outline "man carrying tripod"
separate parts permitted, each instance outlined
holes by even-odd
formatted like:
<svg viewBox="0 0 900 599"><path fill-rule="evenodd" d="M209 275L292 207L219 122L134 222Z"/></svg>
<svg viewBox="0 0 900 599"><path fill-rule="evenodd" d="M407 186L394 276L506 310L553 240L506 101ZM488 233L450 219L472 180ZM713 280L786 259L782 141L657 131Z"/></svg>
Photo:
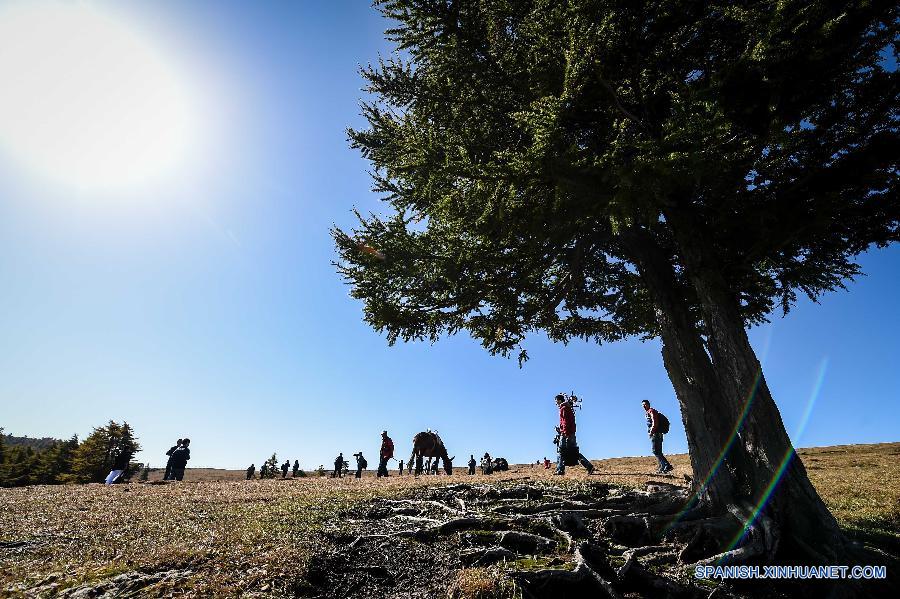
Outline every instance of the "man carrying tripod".
<svg viewBox="0 0 900 599"><path fill-rule="evenodd" d="M569 461L572 466L576 461L585 467L589 475L593 473L595 467L579 452L575 435L576 431L575 417L573 404L579 400L573 395L567 395L560 393L555 398L560 417L560 423L556 430L558 434L556 440L558 451L557 469L554 475L564 475L566 462Z"/></svg>

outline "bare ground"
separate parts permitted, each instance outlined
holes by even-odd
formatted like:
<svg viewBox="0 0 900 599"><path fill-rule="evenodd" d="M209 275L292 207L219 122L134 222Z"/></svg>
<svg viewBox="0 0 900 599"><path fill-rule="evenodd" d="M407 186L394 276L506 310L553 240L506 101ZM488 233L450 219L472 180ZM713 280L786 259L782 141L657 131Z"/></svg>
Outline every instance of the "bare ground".
<svg viewBox="0 0 900 599"><path fill-rule="evenodd" d="M217 473L189 471L185 483L39 487L0 490L0 595L88 597L185 595L190 596L233 595L332 597L533 597L587 594L591 596L708 596L712 589L682 573L690 554L680 555L689 542L659 520L644 528L628 515L652 516L647 510L679 493L689 473L687 456L669 456L677 471L670 477L652 477L653 458L623 458L595 461L599 474L588 478L581 468L571 468L564 478L550 476L551 471L525 465L491 477L461 475L330 480L316 477L295 480L241 481L242 472L225 472L222 480L211 480ZM860 540L900 554L900 487L896 483L900 443L799 450L814 484L846 530ZM759 586L747 588L730 587L717 593L778 595L786 591Z"/></svg>

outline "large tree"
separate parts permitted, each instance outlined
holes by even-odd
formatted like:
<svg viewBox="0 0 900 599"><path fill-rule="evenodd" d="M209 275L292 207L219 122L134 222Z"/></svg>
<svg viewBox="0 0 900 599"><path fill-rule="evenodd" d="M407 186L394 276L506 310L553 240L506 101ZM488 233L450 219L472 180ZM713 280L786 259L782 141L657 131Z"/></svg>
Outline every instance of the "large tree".
<svg viewBox="0 0 900 599"><path fill-rule="evenodd" d="M84 483L95 482L102 482L110 471L117 455L124 453L133 457L141 448L131 426L126 422L119 424L114 421L110 420L106 426L96 427L73 452L71 458L71 480ZM139 465L130 461L122 479L127 479L137 471Z"/></svg>
<svg viewBox="0 0 900 599"><path fill-rule="evenodd" d="M787 312L800 293L815 299L860 273L854 258L874 245L883 246L900 238L897 165L898 75L889 65L898 52L896 2L728 2L389 0L378 5L395 26L387 31L397 50L363 71L371 97L362 104L369 128L350 131L351 142L373 165L374 186L389 206L389 214L362 216L353 231L333 230L340 255L339 269L365 304L365 320L392 342L468 332L491 352L528 358L522 344L527 335L542 329L552 340L585 339L608 343L630 336L661 339L663 360L681 406L701 507L715 512L729 509L760 530L761 547L833 561L844 555L845 541L797 459L745 331L777 311Z"/></svg>

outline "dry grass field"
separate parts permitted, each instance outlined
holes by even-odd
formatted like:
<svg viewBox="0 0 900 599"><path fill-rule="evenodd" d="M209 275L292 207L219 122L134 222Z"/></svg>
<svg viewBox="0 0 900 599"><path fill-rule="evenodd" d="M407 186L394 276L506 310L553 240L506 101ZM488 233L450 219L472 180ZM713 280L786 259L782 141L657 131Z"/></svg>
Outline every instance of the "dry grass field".
<svg viewBox="0 0 900 599"><path fill-rule="evenodd" d="M312 477L289 480L243 481L243 471L189 470L183 483L61 486L42 486L0 490L0 596L80 596L72 591L96 583L94 594L103 590L103 581L119 580L108 589L127 590L129 584L155 594L284 596L303 588L307 558L316 551L323 528L341 518L351 506L376 497L401 497L424 487L472 479L457 471L454 476L391 477L383 480L368 476L361 480ZM900 554L900 443L804 449L799 452L816 487L844 528L853 535ZM639 487L654 479L682 485L689 470L687 455L669 456L676 469L672 477L656 477L650 474L656 462L650 457L595 460L600 472L589 480ZM523 480L573 484L589 479L582 468L571 468L564 479L551 476L552 470L518 464L508 472L479 478L479 483Z"/></svg>

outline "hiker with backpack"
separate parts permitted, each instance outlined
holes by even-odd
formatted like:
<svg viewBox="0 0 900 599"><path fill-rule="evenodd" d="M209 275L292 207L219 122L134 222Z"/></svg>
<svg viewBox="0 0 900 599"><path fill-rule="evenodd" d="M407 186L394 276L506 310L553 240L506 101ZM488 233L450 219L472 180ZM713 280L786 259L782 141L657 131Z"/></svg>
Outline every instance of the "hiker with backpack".
<svg viewBox="0 0 900 599"><path fill-rule="evenodd" d="M658 459L659 467L656 474L665 474L673 470L673 467L668 461L662 453L663 435L669 432L670 424L666 416L650 406L649 400L643 400L642 405L646 414L646 421L651 442L653 455Z"/></svg>

